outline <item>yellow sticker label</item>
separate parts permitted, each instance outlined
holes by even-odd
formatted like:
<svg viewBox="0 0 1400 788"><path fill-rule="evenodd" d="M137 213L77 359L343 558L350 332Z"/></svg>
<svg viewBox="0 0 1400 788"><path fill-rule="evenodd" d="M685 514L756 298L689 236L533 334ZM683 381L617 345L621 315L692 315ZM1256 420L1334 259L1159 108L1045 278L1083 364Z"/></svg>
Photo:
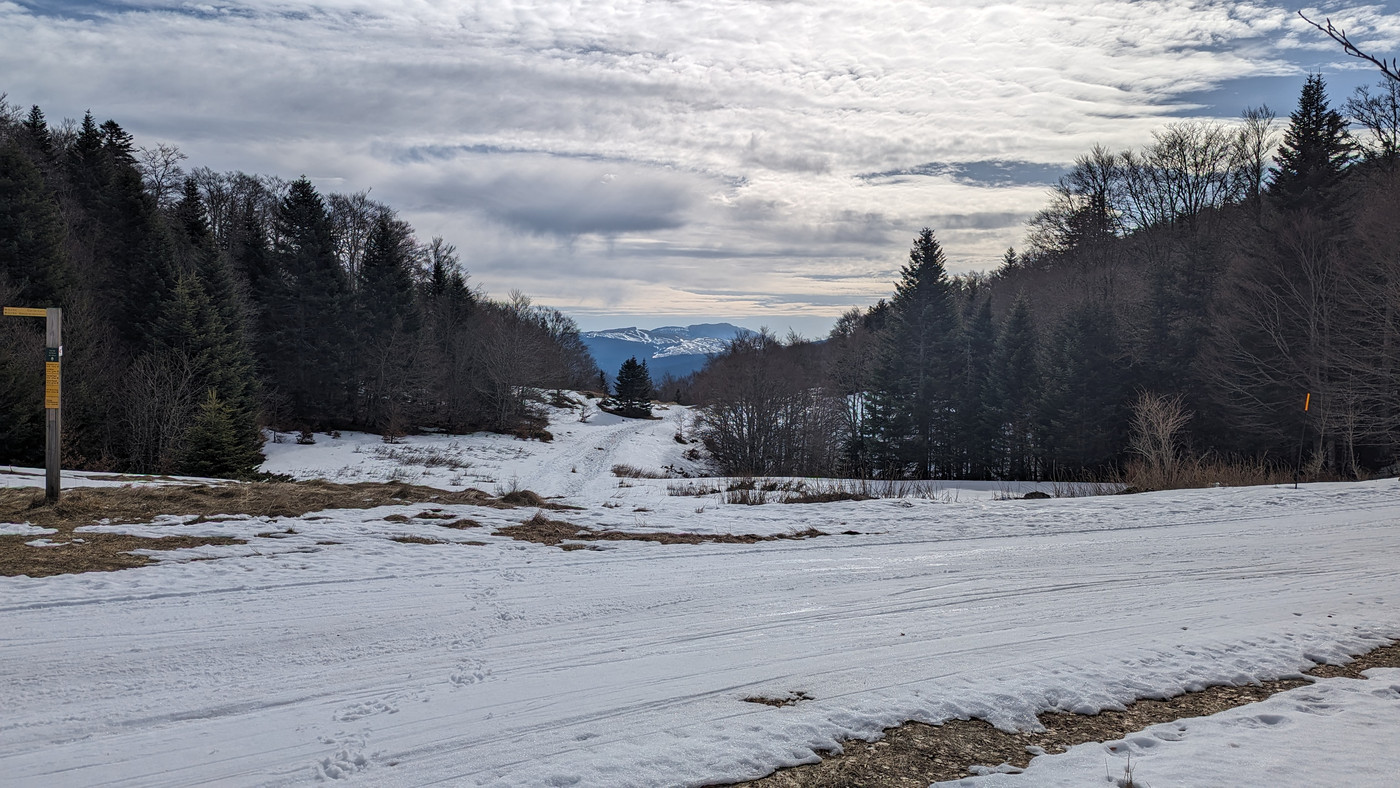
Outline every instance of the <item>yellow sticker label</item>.
<svg viewBox="0 0 1400 788"><path fill-rule="evenodd" d="M45 393L45 409L60 409L60 386L61 380L60 363L54 362L46 362L45 379L46 384Z"/></svg>
<svg viewBox="0 0 1400 788"><path fill-rule="evenodd" d="M3 316L10 316L46 317L47 313L45 309L41 308L3 307Z"/></svg>

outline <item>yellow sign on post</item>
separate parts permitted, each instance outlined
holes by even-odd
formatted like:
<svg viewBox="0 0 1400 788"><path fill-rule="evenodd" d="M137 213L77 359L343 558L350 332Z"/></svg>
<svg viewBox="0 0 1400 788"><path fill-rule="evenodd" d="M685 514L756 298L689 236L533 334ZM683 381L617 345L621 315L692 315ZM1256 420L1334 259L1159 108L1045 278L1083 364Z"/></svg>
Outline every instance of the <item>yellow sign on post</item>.
<svg viewBox="0 0 1400 788"><path fill-rule="evenodd" d="M46 317L46 309L40 308L3 307L3 316L36 317Z"/></svg>
<svg viewBox="0 0 1400 788"><path fill-rule="evenodd" d="M45 409L58 409L60 405L60 397L61 379L59 362L46 362L45 368Z"/></svg>

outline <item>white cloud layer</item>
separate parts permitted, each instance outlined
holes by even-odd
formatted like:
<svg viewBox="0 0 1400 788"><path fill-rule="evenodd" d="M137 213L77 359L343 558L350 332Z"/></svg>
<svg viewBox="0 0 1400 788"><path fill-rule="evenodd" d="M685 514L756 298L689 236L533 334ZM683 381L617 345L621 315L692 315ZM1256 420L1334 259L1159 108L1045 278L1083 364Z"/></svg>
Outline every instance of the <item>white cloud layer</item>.
<svg viewBox="0 0 1400 788"><path fill-rule="evenodd" d="M955 270L986 268L1023 237L1023 220L1043 204L1052 173L1099 142L1115 149L1140 145L1167 121L1200 115L1236 115L1245 105L1215 108L1200 98L1259 77L1351 73L1352 83L1374 80L1281 4L1217 0L1077 1L720 0L487 2L331 0L324 2L0 3L0 87L15 101L40 104L52 118L93 113L121 121L143 144L176 143L199 165L291 176L306 173L329 191L365 190L398 208L425 235L442 234L459 246L475 280L497 293L516 287L597 323L627 322L612 315L726 315L783 327L787 318L828 316L886 294L915 232L934 226ZM1400 17L1394 4L1329 4L1309 15L1330 16L1378 51L1400 53ZM1269 101L1286 115L1294 96Z"/></svg>

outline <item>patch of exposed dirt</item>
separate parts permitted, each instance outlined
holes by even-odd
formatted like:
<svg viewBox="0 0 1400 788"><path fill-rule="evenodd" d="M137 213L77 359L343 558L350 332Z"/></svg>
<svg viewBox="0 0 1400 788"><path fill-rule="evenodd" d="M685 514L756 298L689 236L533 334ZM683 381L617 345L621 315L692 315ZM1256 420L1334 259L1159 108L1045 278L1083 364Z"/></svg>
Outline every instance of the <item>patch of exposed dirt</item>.
<svg viewBox="0 0 1400 788"><path fill-rule="evenodd" d="M296 517L312 512L337 509L362 509L388 505L417 504L465 504L509 509L521 504L551 509L571 508L545 501L526 489L497 499L476 488L456 492L395 482L342 484L315 480L262 482L77 488L64 492L58 504L48 505L40 488L0 488L0 521L58 529L45 537L57 546L28 546L37 536L0 536L0 575L38 576L131 568L152 563L150 558L126 553L134 549L168 550L194 546L244 543L228 537L152 537L74 532L74 528L101 523L149 523L161 515L198 515L192 522L205 522L223 515L245 515L257 517ZM446 527L475 527L476 522L463 519ZM425 511L416 516L431 519L452 516Z"/></svg>
<svg viewBox="0 0 1400 788"><path fill-rule="evenodd" d="M464 529L481 527L482 523L469 518L461 518L453 521L454 522L436 523L440 527L455 529Z"/></svg>
<svg viewBox="0 0 1400 788"><path fill-rule="evenodd" d="M761 696L752 696L742 699L746 702L778 707L792 706L804 701L813 699L810 695L804 691L798 691L789 694L781 698L776 698Z"/></svg>
<svg viewBox="0 0 1400 788"><path fill-rule="evenodd" d="M493 533L521 541L526 541L553 546L559 546L567 550L585 549L583 545L561 544L567 541L651 541L666 544L686 544L719 543L748 544L787 539L801 539L827 535L822 531L811 529L796 533L765 536L750 534L704 534L665 532L628 532L611 530L601 531L545 517L542 512L537 512L535 516L519 525L502 527Z"/></svg>
<svg viewBox="0 0 1400 788"><path fill-rule="evenodd" d="M1305 680L1283 680L1243 686L1216 686L1164 700L1142 699L1131 704L1123 711L1105 711L1092 716L1058 712L1040 714L1038 718L1046 730L1040 733L1000 731L981 719L951 720L936 726L914 721L886 729L879 741L850 740L842 742L842 753L825 755L822 762L783 769L763 778L732 785L761 788L923 788L933 782L966 778L974 765L994 767L1003 763L1025 769L1032 757L1026 748L1037 747L1048 753L1062 752L1076 744L1117 740L1151 726L1186 718L1206 716L1268 698L1273 694L1308 684ZM1306 672L1310 676L1360 678L1360 672L1374 667L1400 667L1400 643L1394 643L1363 654L1344 666L1320 665Z"/></svg>

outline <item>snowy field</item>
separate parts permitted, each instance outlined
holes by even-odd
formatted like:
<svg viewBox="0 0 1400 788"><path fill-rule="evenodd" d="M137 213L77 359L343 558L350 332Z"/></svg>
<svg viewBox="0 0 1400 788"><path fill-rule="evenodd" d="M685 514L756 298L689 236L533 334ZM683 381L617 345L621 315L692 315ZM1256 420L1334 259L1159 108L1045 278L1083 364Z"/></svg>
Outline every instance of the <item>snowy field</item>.
<svg viewBox="0 0 1400 788"><path fill-rule="evenodd" d="M1007 501L1027 488L987 484L939 484L914 497L828 504L732 504L721 494L671 495L671 487L719 485L707 479L618 479L613 465L700 472L673 436L690 431L686 408L672 408L657 422L555 414L548 445L500 436L419 436L393 446L361 433L268 444L267 471L346 482L396 479L450 489L530 489L583 509L546 514L579 525L620 530L774 535L817 528L829 536L738 545L608 541L571 551L492 535L535 514L533 509L433 506L483 526L455 531L423 517L424 504L314 513L293 519L166 517L149 526L95 526L119 532L238 536L250 543L153 553L160 563L118 572L0 580L0 784L22 786L298 785L343 780L352 785L615 786L699 785L754 777L902 721L981 717L1003 727L1027 727L1047 708L1088 712L1211 685L1279 678L1400 638L1400 486L1394 481ZM997 774L953 783L991 787L1114 785L1131 753L1135 776L1145 785L1395 786L1400 756L1400 671L1379 669L1367 680L1329 679L1218 715L1155 727L1123 742L1081 745L1067 754L1037 757L1023 775ZM39 471L0 468L0 486L43 486ZM812 699L779 709L742 700L802 692ZM111 484L111 478L65 474L65 484ZM401 544L405 535L454 543Z"/></svg>

